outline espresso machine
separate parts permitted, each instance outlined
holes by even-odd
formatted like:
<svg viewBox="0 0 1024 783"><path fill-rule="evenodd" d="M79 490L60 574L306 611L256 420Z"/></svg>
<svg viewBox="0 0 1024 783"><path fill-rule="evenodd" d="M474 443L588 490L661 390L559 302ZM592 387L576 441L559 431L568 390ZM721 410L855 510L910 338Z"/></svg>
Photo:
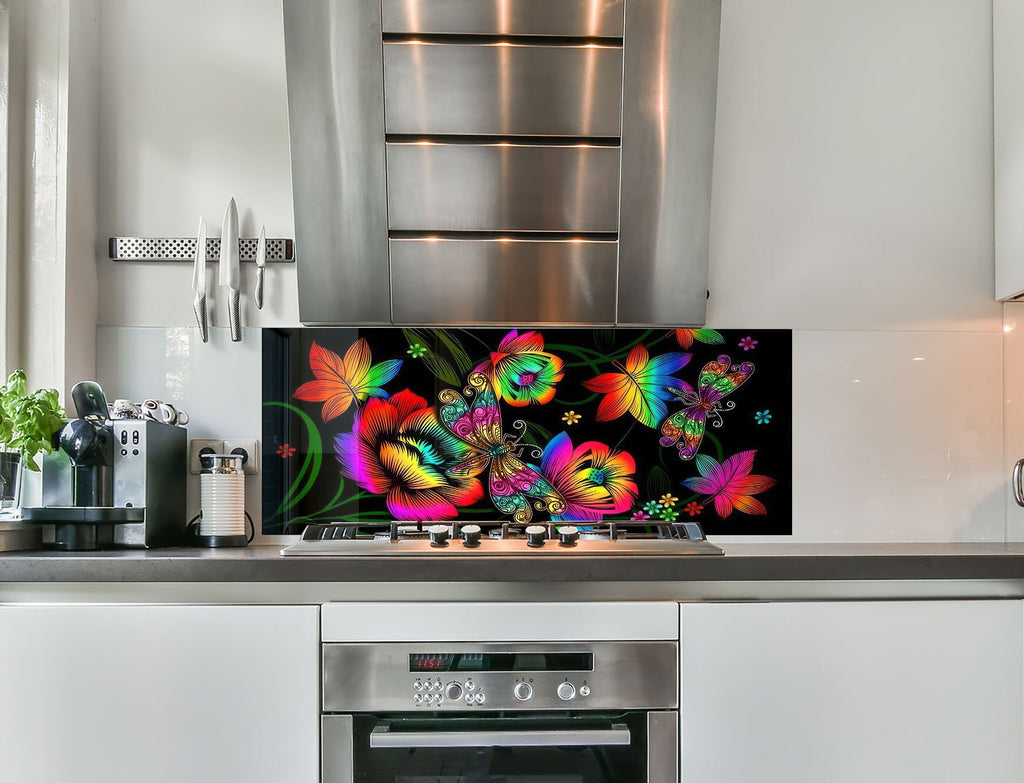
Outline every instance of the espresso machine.
<svg viewBox="0 0 1024 783"><path fill-rule="evenodd" d="M105 396L97 383L83 380L71 390L77 418L69 420L59 435L59 448L44 458L42 472L42 506L22 508L22 520L43 524L43 543L65 550L89 550L110 547L157 547L183 544L186 519L187 431L182 427L146 419L110 419Z"/></svg>

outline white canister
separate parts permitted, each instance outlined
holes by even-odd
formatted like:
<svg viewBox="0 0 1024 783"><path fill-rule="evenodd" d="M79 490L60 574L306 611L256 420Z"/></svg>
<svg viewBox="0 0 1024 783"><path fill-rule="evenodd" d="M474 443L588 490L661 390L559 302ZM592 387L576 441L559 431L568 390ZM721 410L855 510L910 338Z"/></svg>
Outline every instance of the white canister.
<svg viewBox="0 0 1024 783"><path fill-rule="evenodd" d="M246 535L245 492L242 456L234 454L203 454L200 458L201 463L200 480L200 495L201 515L199 533L200 541L209 546L245 546L248 542Z"/></svg>

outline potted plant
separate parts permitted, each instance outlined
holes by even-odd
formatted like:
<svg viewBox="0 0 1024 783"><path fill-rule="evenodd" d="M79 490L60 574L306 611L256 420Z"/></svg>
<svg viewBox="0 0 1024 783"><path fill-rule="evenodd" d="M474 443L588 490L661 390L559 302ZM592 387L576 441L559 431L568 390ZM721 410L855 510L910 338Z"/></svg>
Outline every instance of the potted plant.
<svg viewBox="0 0 1024 783"><path fill-rule="evenodd" d="M17 507L21 472L25 467L33 471L41 470L35 459L39 453L50 453L53 449L53 439L63 426L65 413L60 405L58 392L53 388L28 391L26 373L18 368L9 376L7 383L0 387L0 494L2 507Z"/></svg>

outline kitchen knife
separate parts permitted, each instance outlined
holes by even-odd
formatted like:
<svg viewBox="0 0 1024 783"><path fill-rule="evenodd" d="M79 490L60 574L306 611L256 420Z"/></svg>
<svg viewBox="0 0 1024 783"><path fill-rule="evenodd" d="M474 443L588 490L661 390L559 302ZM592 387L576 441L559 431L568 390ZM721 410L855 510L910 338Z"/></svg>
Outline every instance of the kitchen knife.
<svg viewBox="0 0 1024 783"><path fill-rule="evenodd" d="M219 263L219 285L229 288L228 316L232 341L241 341L240 309L240 288L238 222L236 202L231 197L226 208L223 222Z"/></svg>
<svg viewBox="0 0 1024 783"><path fill-rule="evenodd" d="M255 261L256 265L256 280L254 294L254 301L257 309L262 309L263 305L265 265L266 261L266 239L265 226L261 226L257 245Z"/></svg>
<svg viewBox="0 0 1024 783"><path fill-rule="evenodd" d="M205 219L200 217L193 274L192 287L195 292L194 305L194 310L202 342L208 342L208 324L206 298L206 245L207 227Z"/></svg>

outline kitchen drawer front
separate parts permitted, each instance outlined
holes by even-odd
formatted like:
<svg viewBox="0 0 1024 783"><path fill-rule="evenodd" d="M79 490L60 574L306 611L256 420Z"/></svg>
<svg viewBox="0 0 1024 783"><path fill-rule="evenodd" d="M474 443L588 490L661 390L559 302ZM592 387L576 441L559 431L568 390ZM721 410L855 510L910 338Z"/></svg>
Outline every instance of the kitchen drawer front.
<svg viewBox="0 0 1024 783"><path fill-rule="evenodd" d="M390 230L435 231L522 231L617 232L618 224L619 149L615 147L478 144L388 143L387 148L388 217Z"/></svg>
<svg viewBox="0 0 1024 783"><path fill-rule="evenodd" d="M623 0L517 0L513 3L503 0L382 0L383 31L389 33L555 36L619 37L623 35Z"/></svg>
<svg viewBox="0 0 1024 783"><path fill-rule="evenodd" d="M391 239L391 265L393 313L395 323L436 322L440 313L446 322L462 324L479 323L563 323L590 322L615 323L617 244L611 241L569 241L422 239Z"/></svg>
<svg viewBox="0 0 1024 783"><path fill-rule="evenodd" d="M384 43L385 111L387 133L399 134L454 134L619 137L623 53L618 46L563 46L500 44L460 44L409 42Z"/></svg>

